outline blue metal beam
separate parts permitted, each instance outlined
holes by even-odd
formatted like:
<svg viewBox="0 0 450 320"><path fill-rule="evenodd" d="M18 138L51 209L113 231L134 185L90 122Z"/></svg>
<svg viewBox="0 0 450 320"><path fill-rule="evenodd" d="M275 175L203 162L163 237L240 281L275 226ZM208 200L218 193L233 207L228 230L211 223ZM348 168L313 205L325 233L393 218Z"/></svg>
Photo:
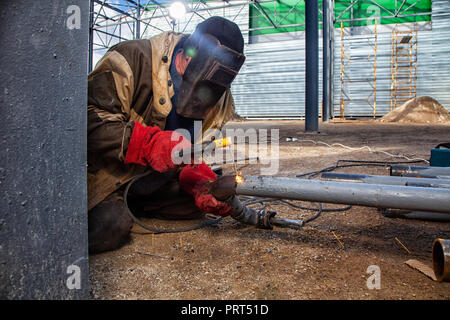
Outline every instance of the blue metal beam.
<svg viewBox="0 0 450 320"><path fill-rule="evenodd" d="M318 57L318 2L309 0L310 1L305 1L305 42L306 48L305 61L306 65L305 84L305 132L318 132L318 83L319 78Z"/></svg>

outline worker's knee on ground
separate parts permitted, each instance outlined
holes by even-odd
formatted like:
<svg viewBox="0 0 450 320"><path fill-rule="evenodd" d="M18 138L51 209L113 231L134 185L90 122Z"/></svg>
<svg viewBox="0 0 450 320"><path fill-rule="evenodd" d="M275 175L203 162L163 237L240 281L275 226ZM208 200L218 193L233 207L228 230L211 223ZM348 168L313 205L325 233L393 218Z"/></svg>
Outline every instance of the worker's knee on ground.
<svg viewBox="0 0 450 320"><path fill-rule="evenodd" d="M88 213L88 230L89 252L92 253L96 253L116 249L128 239L133 223L127 212L123 201L123 197L116 193L114 193L107 198Z"/></svg>

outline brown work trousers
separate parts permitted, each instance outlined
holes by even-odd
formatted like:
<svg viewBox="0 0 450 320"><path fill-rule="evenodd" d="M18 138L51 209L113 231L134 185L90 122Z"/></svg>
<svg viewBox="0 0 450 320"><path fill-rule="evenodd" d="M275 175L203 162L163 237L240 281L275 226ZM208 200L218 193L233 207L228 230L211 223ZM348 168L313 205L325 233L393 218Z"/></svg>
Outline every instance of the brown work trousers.
<svg viewBox="0 0 450 320"><path fill-rule="evenodd" d="M175 170L165 173L153 172L133 183L129 190L127 200L131 212L137 217L154 217L166 219L196 219L202 216L201 211L195 206L195 202L193 197L181 189L178 180L178 174ZM115 249L127 242L130 238L130 233L133 226L133 222L127 211L123 198L126 185L109 196L95 207L88 212L88 228L89 252L92 254Z"/></svg>

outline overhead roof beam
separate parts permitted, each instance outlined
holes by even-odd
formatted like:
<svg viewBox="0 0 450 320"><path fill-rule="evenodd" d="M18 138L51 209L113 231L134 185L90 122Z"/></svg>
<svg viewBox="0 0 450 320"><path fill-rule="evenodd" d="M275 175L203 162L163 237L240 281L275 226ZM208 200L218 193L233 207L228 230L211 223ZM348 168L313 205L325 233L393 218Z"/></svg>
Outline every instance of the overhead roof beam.
<svg viewBox="0 0 450 320"><path fill-rule="evenodd" d="M402 4L401 5L397 11L396 11L395 15L397 16L403 7L407 0L403 0Z"/></svg>
<svg viewBox="0 0 450 320"><path fill-rule="evenodd" d="M102 2L99 0L92 0L92 1L117 12L127 16L131 18L136 19L136 17L134 17L128 13L122 10L107 3L105 2L107 1Z"/></svg>
<svg viewBox="0 0 450 320"><path fill-rule="evenodd" d="M274 28L278 28L278 27L272 20L265 11L264 9L258 1L259 0L251 0L251 2L256 9L271 23Z"/></svg>
<svg viewBox="0 0 450 320"><path fill-rule="evenodd" d="M401 12L398 14L401 14L405 12L410 9L410 8L414 6L418 3L422 1L423 0L417 0L416 2L411 5Z"/></svg>
<svg viewBox="0 0 450 320"><path fill-rule="evenodd" d="M194 11L198 12L202 11L215 10L228 8L232 7L241 6L246 3L249 3L253 0L247 0L249 1L244 1L237 3L230 3L219 6L204 8L200 8ZM142 22L153 19L161 18L165 16L167 16L167 14L162 14L164 15L159 15L151 17L148 17L140 19L141 23ZM260 3L269 2L273 1L271 0L263 1L259 0ZM119 22L116 24L124 24L129 22L125 21L123 22ZM115 25L113 24L108 24L108 27ZM149 0L154 3L156 4L153 0ZM106 27L106 26L107 25L103 26Z"/></svg>

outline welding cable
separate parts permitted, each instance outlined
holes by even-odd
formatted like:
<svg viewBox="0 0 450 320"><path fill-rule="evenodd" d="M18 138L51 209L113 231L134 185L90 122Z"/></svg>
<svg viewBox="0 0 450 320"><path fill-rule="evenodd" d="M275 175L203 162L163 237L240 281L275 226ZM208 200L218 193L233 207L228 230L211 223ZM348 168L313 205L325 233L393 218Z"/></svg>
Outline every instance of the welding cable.
<svg viewBox="0 0 450 320"><path fill-rule="evenodd" d="M299 142L310 142L316 145L321 144L326 146L330 148L337 147L339 147L347 149L353 151L360 151L366 149L370 153L381 153L393 158L401 158L405 159L409 161L417 161L424 162L429 164L430 163L428 160L421 158L410 158L406 156L402 155L395 155L385 151L381 150L374 150L370 147L366 145L365 146L354 148L356 147L351 147L344 145L340 143L335 143L329 144L325 142L321 141L316 141L308 139L298 139Z"/></svg>
<svg viewBox="0 0 450 320"><path fill-rule="evenodd" d="M315 211L318 210L317 208L300 206L301 205L296 204L284 199L272 198L253 198L247 197L250 199L245 199L243 202L244 205L248 205L260 203L261 204L267 202L280 202L288 205L295 208L305 210L311 211ZM322 208L321 212L340 212L349 210L352 206L348 206L337 208ZM244 199L239 198L242 200Z"/></svg>
<svg viewBox="0 0 450 320"><path fill-rule="evenodd" d="M321 211L324 212L341 212L350 210L353 207L350 205L347 206L338 208L322 208ZM306 210L317 210L316 208L312 208L300 206L289 201L288 200L280 199L280 201L291 206L295 208Z"/></svg>
<svg viewBox="0 0 450 320"><path fill-rule="evenodd" d="M311 217L308 218L303 221L303 225L304 225L318 218L323 211L322 204L323 203L318 203L318 206L317 213Z"/></svg>
<svg viewBox="0 0 450 320"><path fill-rule="evenodd" d="M423 162L423 159L407 161L392 162L378 161L353 160L347 160L338 160L334 166L328 167L321 170L296 175L297 178L306 177L310 179L322 173L326 172L330 172L335 170L339 168L351 167L368 166L387 166L395 164L407 164ZM332 209L323 209L322 212L340 212L349 210L353 207L350 205L345 207ZM298 206L296 205L285 200L281 201L294 207ZM351 164L341 164L342 163L349 163ZM302 209L307 209L303 208L299 208Z"/></svg>
<svg viewBox="0 0 450 320"><path fill-rule="evenodd" d="M137 176L132 180L130 181L126 187L124 193L124 203L128 214L134 222L146 230L150 231L148 234L176 233L186 232L202 228L210 225L214 225L219 223L222 221L222 217L216 217L208 214L204 214L207 219L198 224L188 227L183 228L167 229L162 229L151 227L145 224L135 217L129 208L127 200L130 187L138 180L148 175L152 171L150 171Z"/></svg>
<svg viewBox="0 0 450 320"><path fill-rule="evenodd" d="M322 173L329 172L333 171L339 168L355 167L368 166L380 166L384 167L392 165L403 164L410 164L423 162L422 160L406 161L393 162L377 161L352 160L351 160L338 160L336 165L332 166L316 171L301 174L297 174L295 177L299 178L306 177L310 179ZM342 162L347 162L351 164L339 164Z"/></svg>

